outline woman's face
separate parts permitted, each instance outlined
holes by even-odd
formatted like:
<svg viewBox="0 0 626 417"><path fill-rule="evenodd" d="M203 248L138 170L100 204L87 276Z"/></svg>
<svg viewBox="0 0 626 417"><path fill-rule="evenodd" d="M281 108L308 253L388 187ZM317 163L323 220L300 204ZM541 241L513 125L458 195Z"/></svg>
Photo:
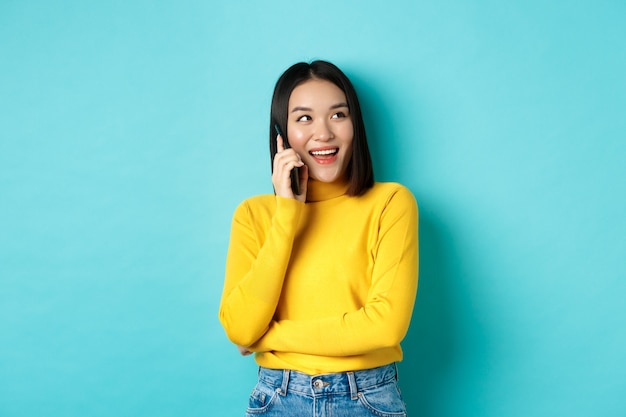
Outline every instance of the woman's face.
<svg viewBox="0 0 626 417"><path fill-rule="evenodd" d="M343 179L352 154L353 125L345 94L334 84L328 81L312 79L297 86L292 92L289 100L288 111L287 136L291 146L307 166L309 176L316 180L324 182L332 182L338 179Z"/></svg>

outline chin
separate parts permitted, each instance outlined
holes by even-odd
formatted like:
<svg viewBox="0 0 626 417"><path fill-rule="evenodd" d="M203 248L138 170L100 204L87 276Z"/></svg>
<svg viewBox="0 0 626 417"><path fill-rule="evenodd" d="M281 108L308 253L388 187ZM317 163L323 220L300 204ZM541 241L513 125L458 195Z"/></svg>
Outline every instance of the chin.
<svg viewBox="0 0 626 417"><path fill-rule="evenodd" d="M314 175L311 177L315 180L320 182L331 183L341 179L341 175L336 173L327 173L325 174L319 175Z"/></svg>

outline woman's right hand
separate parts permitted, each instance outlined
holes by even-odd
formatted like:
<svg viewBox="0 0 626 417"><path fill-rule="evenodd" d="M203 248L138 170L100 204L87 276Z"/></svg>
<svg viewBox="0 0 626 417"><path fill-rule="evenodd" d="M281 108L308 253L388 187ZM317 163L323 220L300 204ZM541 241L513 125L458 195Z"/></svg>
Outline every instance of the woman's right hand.
<svg viewBox="0 0 626 417"><path fill-rule="evenodd" d="M292 198L305 203L306 197L308 174L308 167L302 161L299 155L291 148L285 149L282 136L277 135L277 152L274 158L273 165L272 181L276 195L286 198ZM297 167L300 168L300 194L296 195L293 192L291 186L291 170Z"/></svg>

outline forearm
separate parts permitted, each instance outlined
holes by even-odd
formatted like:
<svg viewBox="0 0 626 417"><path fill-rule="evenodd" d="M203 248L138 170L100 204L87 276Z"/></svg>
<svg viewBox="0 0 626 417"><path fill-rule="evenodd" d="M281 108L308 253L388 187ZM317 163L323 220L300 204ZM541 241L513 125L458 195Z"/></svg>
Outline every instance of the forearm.
<svg viewBox="0 0 626 417"><path fill-rule="evenodd" d="M267 332L249 349L256 352L271 351L279 351L326 356L349 356L361 354L379 349L398 345L406 333L410 319L410 312L402 319L395 320L389 319L384 311L385 306L370 306L351 313L347 313L342 316L317 320L295 321L285 320L272 322Z"/></svg>
<svg viewBox="0 0 626 417"><path fill-rule="evenodd" d="M250 349L257 352L268 351L280 351L327 356L345 356L356 355L382 348L398 345L405 336L409 326L417 287L417 266L416 262L405 270L406 279L400 280L387 294L378 294L359 310L345 313L339 316L319 319L303 320L286 320L272 321L266 333Z"/></svg>
<svg viewBox="0 0 626 417"><path fill-rule="evenodd" d="M230 340L239 345L248 346L256 341L266 332L273 317L280 295L287 266L289 262L295 232L302 203L277 197L277 207L266 235L260 237L251 227L250 214L239 208L234 220L227 259L225 284L220 307L219 318Z"/></svg>
<svg viewBox="0 0 626 417"><path fill-rule="evenodd" d="M403 339L409 326L417 289L418 272L417 207L412 196L406 191L395 196L381 215L379 240L376 246L376 258L367 297L362 307L355 310L346 309L342 314L319 319L281 320L271 322L267 331L250 349L258 352L271 351L278 351L330 356L343 356L356 355L382 348L396 345Z"/></svg>

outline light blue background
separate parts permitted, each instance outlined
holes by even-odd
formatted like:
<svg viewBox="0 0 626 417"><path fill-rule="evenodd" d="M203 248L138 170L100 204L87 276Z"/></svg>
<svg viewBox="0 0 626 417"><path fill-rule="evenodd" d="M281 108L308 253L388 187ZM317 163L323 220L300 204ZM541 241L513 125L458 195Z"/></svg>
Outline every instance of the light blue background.
<svg viewBox="0 0 626 417"><path fill-rule="evenodd" d="M4 417L41 416L242 416L256 374L252 358L241 358L227 340L217 319L231 215L238 202L251 195L271 192L267 143L269 101L276 77L293 62L323 57L336 63L353 79L362 99L378 179L400 181L414 191L420 205L421 281L412 327L404 343L407 358L401 365L401 385L412 417L626 416L626 308L626 218L626 4L621 1L356 1L101 1L0 1L0 415Z"/></svg>

